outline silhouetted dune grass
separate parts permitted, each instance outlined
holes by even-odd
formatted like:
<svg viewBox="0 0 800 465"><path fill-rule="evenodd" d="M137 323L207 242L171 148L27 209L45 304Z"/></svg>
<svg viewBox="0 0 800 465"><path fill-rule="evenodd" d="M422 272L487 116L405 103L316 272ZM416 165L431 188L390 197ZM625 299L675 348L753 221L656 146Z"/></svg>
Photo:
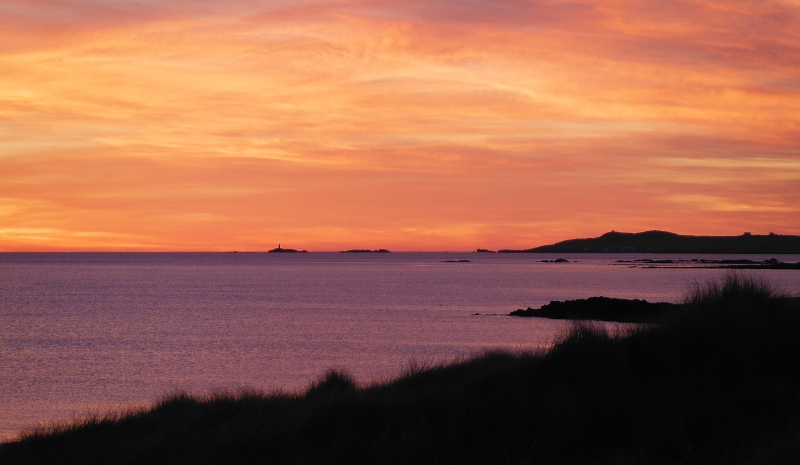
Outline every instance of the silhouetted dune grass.
<svg viewBox="0 0 800 465"><path fill-rule="evenodd" d="M687 295L688 305L661 324L640 327L615 336L591 326L575 325L550 351L538 353L490 353L453 364L411 368L393 381L361 387L345 372L329 371L302 395L239 393L199 397L176 395L149 409L40 430L0 449L0 463L99 463L440 464L584 464L589 463L724 464L800 463L800 302L752 279L731 275L724 281L695 286Z"/></svg>

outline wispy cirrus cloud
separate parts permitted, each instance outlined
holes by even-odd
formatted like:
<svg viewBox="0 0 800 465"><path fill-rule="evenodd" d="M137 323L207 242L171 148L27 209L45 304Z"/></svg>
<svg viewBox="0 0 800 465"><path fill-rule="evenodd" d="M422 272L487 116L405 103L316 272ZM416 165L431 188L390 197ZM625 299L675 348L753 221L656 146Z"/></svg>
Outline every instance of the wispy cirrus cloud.
<svg viewBox="0 0 800 465"><path fill-rule="evenodd" d="M678 222L694 233L738 233L744 221L759 227L800 233L790 210L798 201L796 160L800 145L800 7L796 2L683 0L675 2L523 1L312 1L152 2L9 0L0 8L0 196L23 206L3 220L15 229L94 231L136 236L144 248L180 248L181 237L203 225L213 232L185 246L194 249L260 248L257 237L290 236L327 247L346 247L365 231L406 248L474 247L509 236L517 248L535 236L541 243L559 241L566 230L585 237L609 229L669 229ZM0 247L24 247L21 236L6 236ZM70 235L54 235L53 247L70 247ZM548 228L532 235L525 223ZM708 223L709 205L718 216Z"/></svg>

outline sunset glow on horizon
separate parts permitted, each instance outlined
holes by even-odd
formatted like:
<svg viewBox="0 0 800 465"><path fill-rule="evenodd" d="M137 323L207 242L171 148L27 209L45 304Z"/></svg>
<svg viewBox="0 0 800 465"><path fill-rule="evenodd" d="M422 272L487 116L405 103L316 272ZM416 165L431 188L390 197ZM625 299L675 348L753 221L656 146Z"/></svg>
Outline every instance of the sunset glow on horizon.
<svg viewBox="0 0 800 465"><path fill-rule="evenodd" d="M690 0L672 2L579 0L486 2L469 0L380 2L373 0L285 1L232 0L224 3L205 1L9 0L0 9L0 251L145 250L209 251L266 250L278 246L321 251L360 248L400 250L464 250L533 247L575 237L594 237L611 230L634 232L657 229L695 235L800 234L800 2L795 0L756 1Z"/></svg>

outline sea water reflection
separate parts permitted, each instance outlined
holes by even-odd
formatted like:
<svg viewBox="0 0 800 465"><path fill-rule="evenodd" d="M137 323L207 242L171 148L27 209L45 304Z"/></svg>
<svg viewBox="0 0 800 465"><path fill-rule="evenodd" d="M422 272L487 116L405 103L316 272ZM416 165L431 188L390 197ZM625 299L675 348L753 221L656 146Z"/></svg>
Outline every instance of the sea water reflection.
<svg viewBox="0 0 800 465"><path fill-rule="evenodd" d="M0 438L6 438L39 422L68 419L77 414L146 403L178 390L201 394L220 389L245 388L299 390L332 366L348 369L361 382L386 379L398 373L411 362L438 363L492 349L523 350L547 347L569 324L557 321L506 317L513 309L562 300L602 295L658 301L678 301L689 284L721 276L725 271L714 269L648 269L614 265L615 260L638 256L564 255L571 263L540 263L553 257L544 255L455 253L353 254L0 254L0 393L5 412L0 419ZM800 289L800 271L761 271L756 273L789 291ZM780 257L784 261L800 261L800 257ZM469 263L444 263L468 258Z"/></svg>

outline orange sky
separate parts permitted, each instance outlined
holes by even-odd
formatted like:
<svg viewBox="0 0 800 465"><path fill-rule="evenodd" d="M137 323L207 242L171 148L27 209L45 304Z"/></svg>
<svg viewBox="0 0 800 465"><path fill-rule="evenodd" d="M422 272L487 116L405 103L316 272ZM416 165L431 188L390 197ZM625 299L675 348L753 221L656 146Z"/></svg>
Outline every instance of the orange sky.
<svg viewBox="0 0 800 465"><path fill-rule="evenodd" d="M267 250L278 245L314 250L385 247L394 250L469 250L477 248L525 248L575 237L592 237L608 231L668 230L684 234L800 233L800 0L590 1L357 1L21 0L5 0L0 7L0 250Z"/></svg>

